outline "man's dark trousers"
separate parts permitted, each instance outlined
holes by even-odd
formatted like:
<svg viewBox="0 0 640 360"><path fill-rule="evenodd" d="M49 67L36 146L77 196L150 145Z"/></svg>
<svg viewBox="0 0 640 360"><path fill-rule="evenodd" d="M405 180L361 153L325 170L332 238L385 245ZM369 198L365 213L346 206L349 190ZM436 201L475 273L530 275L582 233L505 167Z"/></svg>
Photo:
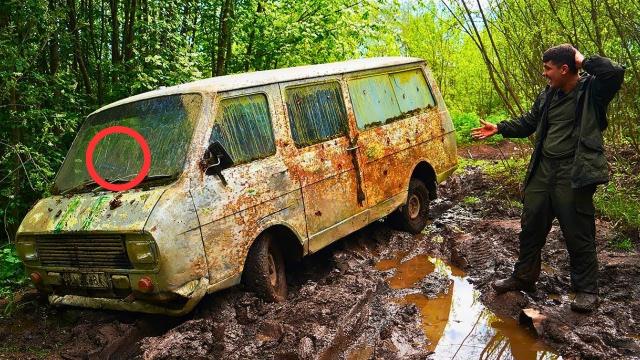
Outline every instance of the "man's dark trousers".
<svg viewBox="0 0 640 360"><path fill-rule="evenodd" d="M574 291L598 294L598 265L595 244L595 223L593 197L595 185L577 189L571 189L571 172L573 157L562 159L552 159L543 156L524 191L524 201L521 225L519 258L514 268L513 276L524 284L534 284L538 278L541 266L541 251L552 226L553 219L557 217L565 239L570 258L571 282Z"/></svg>

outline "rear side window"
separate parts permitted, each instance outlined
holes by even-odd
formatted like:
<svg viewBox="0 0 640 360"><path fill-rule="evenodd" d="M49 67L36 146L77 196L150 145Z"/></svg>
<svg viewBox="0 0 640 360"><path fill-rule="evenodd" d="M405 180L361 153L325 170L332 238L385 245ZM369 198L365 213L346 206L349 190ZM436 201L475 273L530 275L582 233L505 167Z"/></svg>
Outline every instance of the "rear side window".
<svg viewBox="0 0 640 360"><path fill-rule="evenodd" d="M384 124L386 120L397 117L401 114L400 108L394 94L391 82L387 74L373 76L352 80L348 82L349 91L358 127L362 129L373 126Z"/></svg>
<svg viewBox="0 0 640 360"><path fill-rule="evenodd" d="M405 113L422 108L431 107L435 105L435 102L427 84L421 69L415 69L413 70L395 73L390 74L390 78L394 88L394 90L401 112Z"/></svg>
<svg viewBox="0 0 640 360"><path fill-rule="evenodd" d="M297 146L307 146L347 134L348 129L347 116L339 83L335 82L290 88L286 90L286 101L292 136Z"/></svg>
<svg viewBox="0 0 640 360"><path fill-rule="evenodd" d="M407 71L377 75L364 78L349 80L348 86L358 128L363 129L384 124L400 118L407 113L420 109L435 106L435 101L420 68Z"/></svg>
<svg viewBox="0 0 640 360"><path fill-rule="evenodd" d="M275 145L267 98L263 93L221 100L212 132L210 142L219 141L229 154L234 164L240 164L275 154Z"/></svg>

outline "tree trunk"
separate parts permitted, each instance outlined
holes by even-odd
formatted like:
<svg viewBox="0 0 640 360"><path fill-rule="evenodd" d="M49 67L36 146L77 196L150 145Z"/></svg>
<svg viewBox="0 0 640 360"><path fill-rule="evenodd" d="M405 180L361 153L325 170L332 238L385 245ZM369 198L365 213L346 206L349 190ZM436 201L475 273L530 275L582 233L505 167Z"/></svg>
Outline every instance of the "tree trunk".
<svg viewBox="0 0 640 360"><path fill-rule="evenodd" d="M54 30L49 41L49 72L51 75L55 75L59 69L60 63L60 59L58 38L57 31ZM49 11L53 13L55 10L55 0L49 0Z"/></svg>
<svg viewBox="0 0 640 360"><path fill-rule="evenodd" d="M23 181L22 171L15 171L13 178L13 194L21 194L21 188ZM13 113L17 113L18 94L15 85L12 85L10 92L10 107ZM13 126L11 133L11 144L20 144L22 140L22 134L20 126ZM17 224L5 224L9 234L8 233L9 238L8 241L11 242L15 240L15 233L17 230ZM19 214L19 206L13 206L11 217L14 219L19 219L21 214ZM15 164L19 167L21 160L18 158ZM19 154L15 153L16 157L19 157Z"/></svg>
<svg viewBox="0 0 640 360"><path fill-rule="evenodd" d="M109 0L111 15L111 42L112 64L119 64L121 60L119 45L119 31L118 8L118 0Z"/></svg>
<svg viewBox="0 0 640 360"><path fill-rule="evenodd" d="M231 4L229 12L229 19L227 35L226 44L225 62L224 67L224 74L229 74L229 64L231 61L233 54L232 55L233 35L233 23L231 19L235 18L234 17L234 5L233 0L231 0Z"/></svg>
<svg viewBox="0 0 640 360"><path fill-rule="evenodd" d="M225 63L226 59L225 56L227 48L227 41L229 38L229 18L231 7L232 0L224 0L223 4L220 10L220 30L218 34L217 50L216 63L216 67L215 76L219 76L223 74L225 67Z"/></svg>
<svg viewBox="0 0 640 360"><path fill-rule="evenodd" d="M251 30L244 62L244 71L247 72L249 68L251 62L251 58L253 54L253 50L256 34L257 24L256 26L256 21L260 13L262 13L264 9L261 2L258 1L257 9L254 18L254 22L253 20L254 25Z"/></svg>
<svg viewBox="0 0 640 360"><path fill-rule="evenodd" d="M129 60L133 58L134 27L137 4L137 0L131 0L128 2L127 13L125 19L125 26L123 43L124 61L125 63Z"/></svg>
<svg viewBox="0 0 640 360"><path fill-rule="evenodd" d="M76 13L75 0L67 0L68 26L72 35L74 51L74 56L78 66L86 94L89 95L92 93L89 74L85 63L81 45L80 37L77 24L77 18Z"/></svg>

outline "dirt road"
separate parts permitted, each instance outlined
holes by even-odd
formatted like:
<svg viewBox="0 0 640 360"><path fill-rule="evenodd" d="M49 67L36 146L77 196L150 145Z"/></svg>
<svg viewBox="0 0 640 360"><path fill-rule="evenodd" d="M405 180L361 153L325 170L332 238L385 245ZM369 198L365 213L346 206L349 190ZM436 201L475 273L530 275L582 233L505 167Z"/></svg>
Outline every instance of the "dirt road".
<svg viewBox="0 0 640 360"><path fill-rule="evenodd" d="M22 295L10 316L0 319L0 358L29 358L196 359L213 358L236 359L259 358L274 359L501 359L571 359L640 358L640 255L637 248L630 252L617 252L608 245L611 236L608 223L599 220L597 238L600 264L601 306L593 315L576 314L570 310L568 255L558 226L554 226L543 253L543 269L537 292L533 294L515 292L497 296L488 286L494 279L508 275L516 259L520 209L517 200L517 188L505 189L503 184L484 175L481 169L469 166L439 188L440 198L431 204L431 223L422 234L414 236L392 230L383 222L377 222L310 257L289 271L290 296L282 304L265 303L239 287L208 296L188 317L178 319L125 313L49 307L44 299L31 292ZM542 317L535 331L518 324L522 308L537 309ZM491 151L471 149L486 158L494 156Z"/></svg>

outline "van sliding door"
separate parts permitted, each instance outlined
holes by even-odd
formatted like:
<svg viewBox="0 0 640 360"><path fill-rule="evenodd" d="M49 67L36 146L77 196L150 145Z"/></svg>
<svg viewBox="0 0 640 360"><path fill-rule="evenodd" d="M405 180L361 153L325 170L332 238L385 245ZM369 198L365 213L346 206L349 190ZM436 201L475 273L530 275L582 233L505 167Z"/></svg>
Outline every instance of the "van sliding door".
<svg viewBox="0 0 640 360"><path fill-rule="evenodd" d="M309 243L309 251L314 252L334 241L364 226L368 221L366 209L366 201L362 187L362 178L357 158L357 141L350 136L352 132L348 123L342 86L336 77L319 83L305 84L300 82L281 85L292 137L295 147L288 159L288 166L301 183Z"/></svg>

